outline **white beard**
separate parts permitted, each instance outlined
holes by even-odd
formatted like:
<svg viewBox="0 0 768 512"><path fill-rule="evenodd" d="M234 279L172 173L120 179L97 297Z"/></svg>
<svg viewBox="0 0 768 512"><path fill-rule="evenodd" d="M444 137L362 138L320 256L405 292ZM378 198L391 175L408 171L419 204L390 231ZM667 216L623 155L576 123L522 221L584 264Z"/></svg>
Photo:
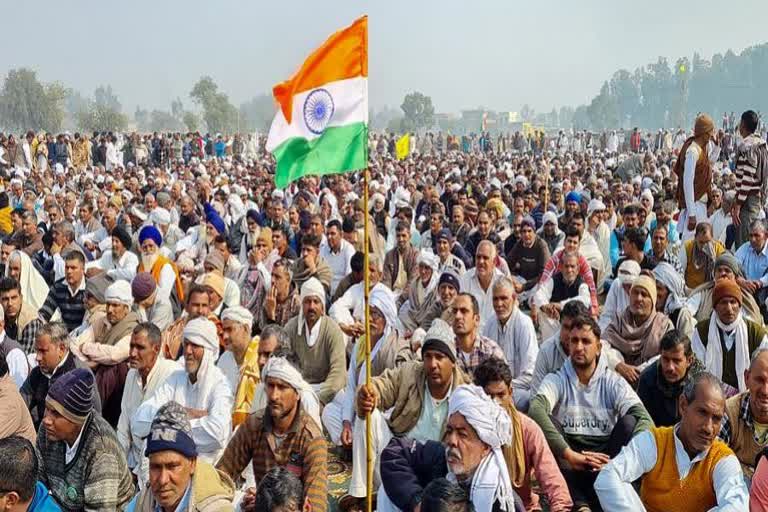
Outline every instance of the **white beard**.
<svg viewBox="0 0 768 512"><path fill-rule="evenodd" d="M153 267L159 256L158 253L155 253L151 255L142 254L141 259L143 266L145 271L150 272Z"/></svg>

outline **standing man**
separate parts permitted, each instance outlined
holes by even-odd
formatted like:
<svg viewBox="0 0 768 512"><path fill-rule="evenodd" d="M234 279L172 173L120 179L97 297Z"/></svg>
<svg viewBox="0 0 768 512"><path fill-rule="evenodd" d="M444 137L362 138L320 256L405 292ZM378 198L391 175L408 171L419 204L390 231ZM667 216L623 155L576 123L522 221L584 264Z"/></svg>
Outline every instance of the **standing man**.
<svg viewBox="0 0 768 512"><path fill-rule="evenodd" d="M711 162L716 162L719 155L719 149L716 145L714 122L708 114L700 114L695 121L693 137L686 140L681 149L673 171L678 177L677 195L678 205L681 211L678 231L682 233L682 240L685 241L692 238L697 224L707 219L707 200L711 190L712 178L712 171Z"/></svg>
<svg viewBox="0 0 768 512"><path fill-rule="evenodd" d="M731 212L733 223L738 228L736 234L736 247L747 241L749 237L749 227L762 209L768 196L768 147L765 141L755 133L759 125L759 115L751 110L747 110L742 115L738 130L743 139L737 148L735 158L736 166L735 170L737 195L732 207Z"/></svg>

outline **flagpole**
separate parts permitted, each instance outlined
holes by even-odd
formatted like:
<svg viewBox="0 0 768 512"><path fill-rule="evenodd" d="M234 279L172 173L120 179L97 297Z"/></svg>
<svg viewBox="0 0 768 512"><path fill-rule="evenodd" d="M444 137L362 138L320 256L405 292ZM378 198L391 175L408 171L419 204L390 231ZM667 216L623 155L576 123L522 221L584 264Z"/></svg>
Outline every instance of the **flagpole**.
<svg viewBox="0 0 768 512"><path fill-rule="evenodd" d="M370 289L369 256L370 245L369 238L369 209L368 202L369 198L368 183L368 168L363 171L364 241L364 302L365 324L365 367L366 371L365 380L366 389L371 386L371 355L370 332L370 314L369 301ZM366 419L366 508L367 512L372 512L373 508L372 499L373 493L372 489L373 485L373 456L372 435L371 412L366 412Z"/></svg>

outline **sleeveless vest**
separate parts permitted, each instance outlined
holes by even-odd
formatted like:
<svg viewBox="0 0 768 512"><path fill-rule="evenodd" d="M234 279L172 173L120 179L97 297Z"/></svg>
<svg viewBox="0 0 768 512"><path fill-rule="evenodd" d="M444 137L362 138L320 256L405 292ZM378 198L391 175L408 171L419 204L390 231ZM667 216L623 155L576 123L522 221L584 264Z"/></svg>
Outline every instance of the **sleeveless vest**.
<svg viewBox="0 0 768 512"><path fill-rule="evenodd" d="M574 282L569 285L565 283L561 273L557 273L553 278L553 289L550 301L552 303L557 303L567 299L572 298L578 295L579 288L583 282L581 276L577 276Z"/></svg>

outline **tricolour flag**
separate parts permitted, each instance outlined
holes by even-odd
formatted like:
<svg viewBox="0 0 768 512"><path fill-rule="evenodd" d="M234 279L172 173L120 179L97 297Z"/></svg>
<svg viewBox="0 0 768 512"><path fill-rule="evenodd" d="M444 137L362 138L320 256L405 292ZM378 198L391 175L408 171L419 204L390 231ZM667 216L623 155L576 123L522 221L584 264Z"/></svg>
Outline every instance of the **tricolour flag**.
<svg viewBox="0 0 768 512"><path fill-rule="evenodd" d="M410 134L406 133L406 134L396 141L396 156L398 160L402 160L406 158L409 154L410 146Z"/></svg>
<svg viewBox="0 0 768 512"><path fill-rule="evenodd" d="M368 87L367 16L363 16L348 27L335 33L320 47L311 54L292 78L274 87L272 92L280 107L271 126L266 147L277 159L275 182L278 188L284 188L292 181L308 175L320 175L345 172L362 169L367 166Z"/></svg>

